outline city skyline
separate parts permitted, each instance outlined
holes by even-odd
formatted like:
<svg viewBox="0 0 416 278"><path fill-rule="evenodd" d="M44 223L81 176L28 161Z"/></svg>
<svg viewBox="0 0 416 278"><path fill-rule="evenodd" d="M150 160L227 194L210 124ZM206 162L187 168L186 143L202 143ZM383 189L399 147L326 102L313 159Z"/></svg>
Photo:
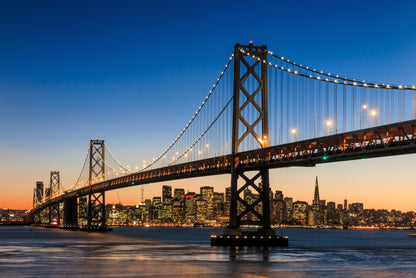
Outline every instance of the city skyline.
<svg viewBox="0 0 416 278"><path fill-rule="evenodd" d="M224 192L218 192L213 186L204 186L193 192L186 192L184 188L175 188L170 185L164 184L158 195L143 199L132 205L125 205L119 198L118 203L107 203L106 208L108 225L138 225L142 226L157 225L200 226L204 227L213 226L225 226L229 221L229 213L231 197L231 188L227 187ZM318 177L315 177L314 190L310 192L312 201L304 200L296 200L279 190L269 192L270 200L270 220L272 225L281 225L291 227L316 227L343 228L354 227L406 229L413 229L416 215L415 211L405 211L367 208L363 202L352 202L345 199L341 204L328 200L322 199L319 187ZM6 210L0 210L0 223L18 223L23 221L22 211ZM84 197L79 200L78 220L81 225L86 224L87 199ZM240 196L246 202L252 205L259 196L256 190L245 189ZM47 190L40 183L35 196L48 196ZM245 221L256 221L256 215L249 213L244 216ZM48 214L43 213L42 222L47 224L50 218ZM259 204L255 206L255 211L261 211L263 205ZM62 220L56 219L55 225L62 225ZM241 203L238 207L238 211L242 213L243 209Z"/></svg>
<svg viewBox="0 0 416 278"><path fill-rule="evenodd" d="M179 9L176 16L159 10L156 4L114 6L106 3L98 7L93 4L83 5L83 12L77 11L80 3L70 6L54 3L38 6L27 1L23 8L9 2L0 3L0 35L5 39L0 48L0 112L0 125L3 132L0 138L0 207L30 209L35 181L43 181L48 187L49 171L56 170L61 172L64 186L70 187L76 180L88 147L89 140L95 138L104 139L117 158L125 164L141 166L143 160L149 161L160 153L182 129L206 95L233 49L235 43L246 43L251 40L256 44L263 44L291 59L332 72L373 80L402 84L416 84L413 65L416 58L415 49L416 41L412 35L416 25L411 15L416 5L410 1L395 5L381 1L378 5L356 2L361 7L358 11L335 2L331 9L322 4L302 2L302 10L288 3L267 3L272 7L288 11L279 15L279 21L271 15L265 17L255 16L264 26L238 25L238 18L250 17L252 8L260 14L264 12L244 1L234 14L234 5L224 3L220 12L212 13L214 4L196 4L190 7L181 3L170 4ZM312 168L287 168L271 170L271 189L281 190L300 200L307 198L311 177L320 176L327 192L325 198L339 202L344 199L359 200L371 207L405 210L416 210L411 196L416 195L415 178L412 168L415 154L393 157L361 160L320 165ZM169 182L190 189L204 185L224 188L230 186L230 175ZM139 195L139 188L144 187L146 195L160 190L162 183L107 192L108 203L117 201L117 192L127 204ZM315 31L305 27L305 22L316 21L328 32ZM299 10L304 19L299 22L291 20L290 11ZM378 16L387 10L391 11L390 21ZM97 114L103 117L98 123L94 118ZM227 14L230 24L223 25ZM355 34L354 40L349 37L350 32ZM352 13L357 20L350 21ZM89 107L93 103L97 111ZM100 113L101 109L112 113Z"/></svg>
<svg viewBox="0 0 416 278"><path fill-rule="evenodd" d="M330 202L334 202L334 200L320 197L321 196L326 196L326 193L322 194L322 190L319 189L321 185L318 181L318 176L316 176L315 182L313 183L314 189L311 185L310 196L311 194L310 200L306 199L296 199L289 195L286 195L284 191L278 189L270 188L271 192L274 194L278 191L282 192L285 197L292 198L294 202L299 201L305 202L311 205L315 204L315 201L318 205L320 200L326 201L326 203ZM174 198L174 191L178 189L184 190L184 194L193 193L199 194L198 191L186 189L179 186L178 187L172 186L174 185L164 183L161 188L161 194L152 196L148 195L142 199L148 199L153 200L154 197L159 197L163 199L164 195L164 187L171 187L170 197ZM335 202L336 205L340 204L344 205L346 200L348 205L355 203L361 203L365 205L365 203L359 200L352 200L344 199L339 202ZM124 204L120 198L119 202L124 205L135 205L143 201L139 200L140 195L136 204ZM216 193L215 186L206 185L198 188L201 190L204 187L212 187ZM385 208L381 208L365 207L365 209L387 209ZM220 193L226 194L226 189L230 187L226 187L224 191L217 191ZM390 210L399 210L394 208Z"/></svg>

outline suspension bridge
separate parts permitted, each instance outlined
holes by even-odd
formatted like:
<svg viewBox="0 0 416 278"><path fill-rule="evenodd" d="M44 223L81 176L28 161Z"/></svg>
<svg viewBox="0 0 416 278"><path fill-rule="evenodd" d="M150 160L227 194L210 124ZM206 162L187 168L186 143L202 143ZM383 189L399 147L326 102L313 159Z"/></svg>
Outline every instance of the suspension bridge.
<svg viewBox="0 0 416 278"><path fill-rule="evenodd" d="M76 182L71 188L63 189L60 185L58 172L51 172L50 192L44 196L34 195L33 208L27 212L28 223L38 223L42 212L48 211L50 219L62 219L63 226L78 226L78 198L88 196L87 228L106 227L105 191L155 182L231 173L230 226L224 230L224 235L212 239L213 244L237 245L252 244L253 238L257 238L256 245L278 245L282 241L270 226L269 183L269 169L282 167L301 166L309 167L321 163L329 163L341 161L416 153L416 87L409 85L397 85L362 80L331 73L300 64L267 50L267 46L254 46L250 41L249 45L236 45L234 51L215 83L190 120L166 149L149 163L143 162L141 169L124 166L113 155L102 140L91 140L82 170ZM241 195L247 187L258 193L258 199L248 204ZM248 234L240 229L245 224L258 225L258 232ZM255 216L249 223L245 216L249 211ZM63 205L63 214L58 208Z"/></svg>

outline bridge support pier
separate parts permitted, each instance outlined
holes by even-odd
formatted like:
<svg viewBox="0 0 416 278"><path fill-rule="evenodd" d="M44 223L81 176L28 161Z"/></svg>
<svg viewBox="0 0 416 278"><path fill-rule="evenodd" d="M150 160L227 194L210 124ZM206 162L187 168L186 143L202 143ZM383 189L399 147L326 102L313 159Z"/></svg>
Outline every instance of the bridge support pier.
<svg viewBox="0 0 416 278"><path fill-rule="evenodd" d="M58 202L51 204L49 208L49 225L58 226L60 225L61 216L60 209L60 203Z"/></svg>
<svg viewBox="0 0 416 278"><path fill-rule="evenodd" d="M224 229L224 234L220 236L212 236L211 241L211 245L216 246L288 246L288 238L284 237L276 236L276 230L271 228L270 221L270 204L269 169L264 169L258 170L250 179L247 172L235 170L235 173L232 173L231 196L230 213L230 226ZM254 189L257 193L258 198L249 202L245 200L240 196L245 190L250 188ZM242 225L256 225L259 229L252 231L243 231L241 228ZM238 186L238 179L241 178L244 182L242 186ZM247 216L250 214L250 218Z"/></svg>
<svg viewBox="0 0 416 278"><path fill-rule="evenodd" d="M64 201L64 208L63 227L66 229L78 229L78 206L77 197L69 197L71 198L66 198Z"/></svg>
<svg viewBox="0 0 416 278"><path fill-rule="evenodd" d="M105 199L105 193L103 192L98 192L100 193L91 194L89 195L88 204L88 226L100 226L105 227L106 225L106 220Z"/></svg>
<svg viewBox="0 0 416 278"><path fill-rule="evenodd" d="M33 214L27 214L29 215L25 215L24 218L24 222L26 225L30 225L35 223L35 215Z"/></svg>

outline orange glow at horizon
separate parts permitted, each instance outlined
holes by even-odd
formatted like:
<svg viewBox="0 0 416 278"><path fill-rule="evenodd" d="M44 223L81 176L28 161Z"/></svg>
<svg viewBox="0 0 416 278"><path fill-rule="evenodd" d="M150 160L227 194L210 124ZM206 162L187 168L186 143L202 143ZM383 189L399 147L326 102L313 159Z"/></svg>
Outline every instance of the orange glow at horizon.
<svg viewBox="0 0 416 278"><path fill-rule="evenodd" d="M315 175L319 177L319 186L321 199L339 204L345 199L350 203L358 202L363 203L365 209L382 209L408 211L416 211L416 206L412 198L416 193L414 182L416 175L412 169L411 162L415 159L416 155L405 155L392 157L325 164L321 164L315 167L297 167L274 169L270 170L270 186L272 191L281 190L285 197L292 197L294 201L301 200L310 203L313 198ZM205 177L171 181L169 182L147 184L106 192L106 204L118 203L117 191L123 205L136 205L140 199L140 189L144 188L144 199L150 199L154 196L161 196L162 185L170 185L174 188L183 188L187 191L199 193L199 188L206 185L213 186L216 192L225 192L225 188L230 184L230 175L222 175L218 176ZM0 197L0 208L19 209L28 209L32 206L33 189L37 180L29 180L30 175L27 177L23 176L16 180L11 178L4 180L4 174ZM401 165L391 172L391 165ZM48 180L44 179L44 186L48 187Z"/></svg>

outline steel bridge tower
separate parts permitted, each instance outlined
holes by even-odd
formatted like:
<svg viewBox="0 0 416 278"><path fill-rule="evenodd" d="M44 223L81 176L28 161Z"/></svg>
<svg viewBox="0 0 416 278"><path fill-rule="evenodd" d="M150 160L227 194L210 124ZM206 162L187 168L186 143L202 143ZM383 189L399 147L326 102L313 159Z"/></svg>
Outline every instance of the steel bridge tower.
<svg viewBox="0 0 416 278"><path fill-rule="evenodd" d="M93 192L92 189L92 184L96 182L105 180L105 145L104 140L100 140L90 140L89 182L90 190L88 197L88 217L87 221L89 226L98 226L105 227L106 225L105 196L105 191Z"/></svg>
<svg viewBox="0 0 416 278"><path fill-rule="evenodd" d="M247 47L236 43L234 54L234 71L233 104L232 143L231 195L230 206L230 223L228 228L224 229L224 236L211 238L211 245L218 245L234 246L243 245L287 245L287 240L282 243L281 238L276 236L276 232L270 225L269 169L265 167L259 167L249 172L255 171L254 175L248 174L248 170L241 169L237 155L240 145L246 140L253 140L258 143L259 148L268 148L268 105L267 58L268 54L266 46L254 46L251 41ZM247 189L254 189L258 194L258 198L251 203L246 202L241 195ZM257 119L251 122L243 111L251 106L257 110ZM261 227L255 232L243 232L240 227L243 224L254 224ZM247 82L251 75L256 85L254 91L250 92ZM248 221L243 219L248 213L255 215L256 221ZM254 60L246 59L253 55L261 59Z"/></svg>
<svg viewBox="0 0 416 278"><path fill-rule="evenodd" d="M60 187L60 172L58 171L51 171L50 173L50 177L49 196L47 197L52 198L55 194L59 193ZM61 216L60 211L60 204L59 202L55 202L50 205L49 210L49 224L53 224L53 220L56 219L57 223L55 224L59 225L60 223Z"/></svg>

